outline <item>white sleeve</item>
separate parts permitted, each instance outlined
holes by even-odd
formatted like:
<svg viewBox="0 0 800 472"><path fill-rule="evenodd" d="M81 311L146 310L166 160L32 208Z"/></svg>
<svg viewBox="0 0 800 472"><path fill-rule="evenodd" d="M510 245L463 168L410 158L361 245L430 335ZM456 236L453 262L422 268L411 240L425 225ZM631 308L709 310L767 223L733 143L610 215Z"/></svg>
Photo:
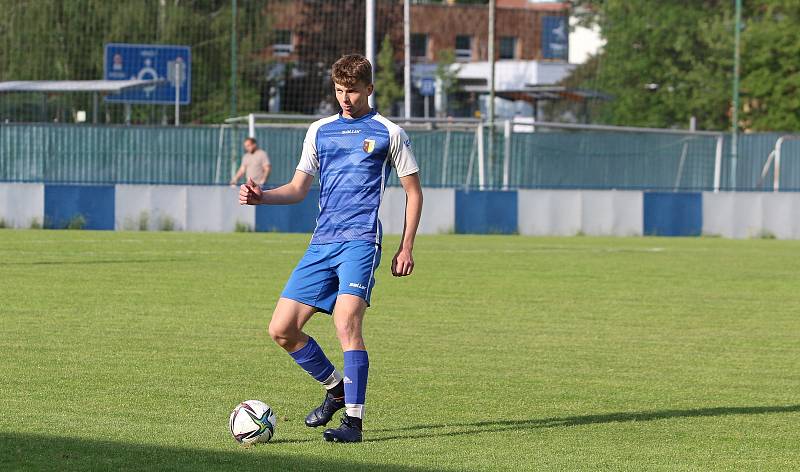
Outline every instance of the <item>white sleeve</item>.
<svg viewBox="0 0 800 472"><path fill-rule="evenodd" d="M313 126L309 128L309 129L304 140L301 157L298 165L296 169L312 176L316 176L319 169L319 163L316 146L316 133L319 127Z"/></svg>
<svg viewBox="0 0 800 472"><path fill-rule="evenodd" d="M390 137L390 150L389 155L391 164L396 170L398 177L404 177L419 172L419 168L412 150L410 140L405 131L401 127L398 132L394 134Z"/></svg>

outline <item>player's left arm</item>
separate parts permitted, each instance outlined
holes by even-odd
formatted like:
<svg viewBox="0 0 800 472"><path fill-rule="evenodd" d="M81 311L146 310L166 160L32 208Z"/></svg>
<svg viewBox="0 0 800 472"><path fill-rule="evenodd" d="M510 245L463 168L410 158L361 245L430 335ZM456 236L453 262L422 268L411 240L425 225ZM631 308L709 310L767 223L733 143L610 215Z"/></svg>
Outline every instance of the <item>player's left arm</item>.
<svg viewBox="0 0 800 472"><path fill-rule="evenodd" d="M394 276L399 277L410 275L414 269L413 251L414 241L421 217L423 198L418 172L400 178L400 182L406 194L406 203L404 227L402 236L400 246L392 261L391 269Z"/></svg>

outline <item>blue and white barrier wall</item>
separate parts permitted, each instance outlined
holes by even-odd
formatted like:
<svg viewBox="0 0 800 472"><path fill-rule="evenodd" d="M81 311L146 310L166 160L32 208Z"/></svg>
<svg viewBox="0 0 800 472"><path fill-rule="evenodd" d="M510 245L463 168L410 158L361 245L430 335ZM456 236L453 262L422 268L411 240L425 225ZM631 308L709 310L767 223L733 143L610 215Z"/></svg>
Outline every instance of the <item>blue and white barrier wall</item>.
<svg viewBox="0 0 800 472"><path fill-rule="evenodd" d="M575 235L612 236L688 236L711 235L732 238L774 237L782 239L800 239L800 193L705 192L689 193L625 191L561 190L474 191L426 188L420 234L458 233L463 234L519 234L537 236L571 236ZM314 190L305 201L297 205L248 207L238 205L238 189L220 186L124 185L52 185L25 183L0 183L0 220L6 227L25 228L29 227L64 228L69 226L103 230L162 230L223 232L244 229L263 231L308 233L313 230L317 214L318 191ZM405 194L401 188L387 188L380 212L385 234L401 234L404 222Z"/></svg>

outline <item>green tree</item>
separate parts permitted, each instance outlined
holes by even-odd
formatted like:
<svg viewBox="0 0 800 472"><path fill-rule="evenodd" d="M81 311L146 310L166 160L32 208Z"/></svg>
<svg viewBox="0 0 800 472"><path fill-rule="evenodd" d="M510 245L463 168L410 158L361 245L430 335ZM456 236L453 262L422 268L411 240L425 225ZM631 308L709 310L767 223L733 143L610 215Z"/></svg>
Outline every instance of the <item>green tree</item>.
<svg viewBox="0 0 800 472"><path fill-rule="evenodd" d="M622 0L575 0L575 13L584 25L598 24L607 43L598 57L576 68L564 83L571 87L598 90L611 95L611 101L592 105L593 115L600 121L613 124L668 127L685 127L690 116L697 116L699 128L726 130L730 128L733 63L734 14L732 1L702 0L691 2L675 0L629 2ZM800 37L796 33L800 13L795 0L752 0L744 4L741 51L740 126L747 131L794 131L800 128Z"/></svg>
<svg viewBox="0 0 800 472"><path fill-rule="evenodd" d="M382 41L380 50L377 58L377 71L375 75L375 85L377 104L388 116L393 114L394 104L404 96L403 90L397 79L397 68L394 59L394 50L390 36L387 33Z"/></svg>
<svg viewBox="0 0 800 472"><path fill-rule="evenodd" d="M742 65L740 125L746 130L759 131L800 131L800 37L797 33L797 27L800 22L800 8L795 0L762 0L757 11L749 11L745 19L745 28L742 33Z"/></svg>
<svg viewBox="0 0 800 472"><path fill-rule="evenodd" d="M458 91L458 74L460 70L460 66L456 64L456 58L454 50L450 49L446 49L438 52L438 57L435 74L441 88L441 93L444 95L447 105L445 110L436 110L441 114L447 115L451 109L458 108L458 103L455 102L455 95Z"/></svg>
<svg viewBox="0 0 800 472"><path fill-rule="evenodd" d="M725 129L730 98L730 73L732 66L732 20L731 9L711 1L686 2L677 0L632 2L620 0L610 0L602 2L583 2L584 21L595 21L600 25L606 44L600 57L577 68L565 82L572 87L598 90L612 96L610 100L599 106L595 118L613 124L663 127L686 126L691 116L696 116L700 128Z"/></svg>

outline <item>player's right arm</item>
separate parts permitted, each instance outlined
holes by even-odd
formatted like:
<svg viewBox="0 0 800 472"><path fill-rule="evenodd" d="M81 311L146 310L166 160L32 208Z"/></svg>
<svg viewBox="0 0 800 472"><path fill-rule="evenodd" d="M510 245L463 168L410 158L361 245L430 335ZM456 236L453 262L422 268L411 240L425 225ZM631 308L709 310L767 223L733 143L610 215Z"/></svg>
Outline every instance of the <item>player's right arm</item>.
<svg viewBox="0 0 800 472"><path fill-rule="evenodd" d="M240 205L248 205L267 204L276 205L293 204L302 201L308 193L314 178L319 170L319 160L317 152L316 137L319 122L315 122L309 129L304 140L301 157L292 181L287 184L272 190L263 191L251 180L240 188Z"/></svg>
<svg viewBox="0 0 800 472"><path fill-rule="evenodd" d="M279 205L293 204L302 201L307 195L319 168L319 163L316 146L316 129L313 125L307 133L304 143L300 161L292 181L285 185L268 191L264 191L250 179L240 187L240 205L256 205L260 204Z"/></svg>
<svg viewBox="0 0 800 472"><path fill-rule="evenodd" d="M314 177L304 172L297 170L292 180L288 183L277 188L265 191L251 179L245 184L240 187L240 205L257 205L261 204L276 205L285 205L297 203L301 201L306 197L313 182Z"/></svg>

